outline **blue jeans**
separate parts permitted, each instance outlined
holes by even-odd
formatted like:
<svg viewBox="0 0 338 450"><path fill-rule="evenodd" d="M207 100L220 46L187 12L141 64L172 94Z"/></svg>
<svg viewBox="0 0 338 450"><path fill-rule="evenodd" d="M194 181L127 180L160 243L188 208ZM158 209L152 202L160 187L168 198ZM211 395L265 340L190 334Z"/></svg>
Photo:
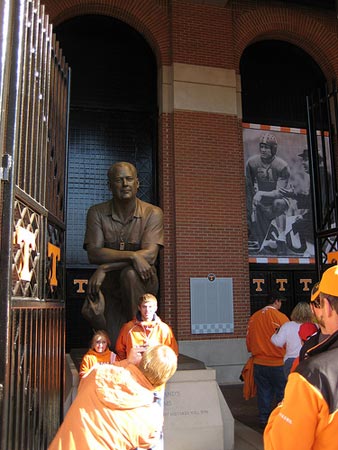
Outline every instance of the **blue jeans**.
<svg viewBox="0 0 338 450"><path fill-rule="evenodd" d="M289 358L284 361L284 372L286 379L287 379L291 369L293 363L295 359L296 358Z"/></svg>
<svg viewBox="0 0 338 450"><path fill-rule="evenodd" d="M284 372L284 366L276 366L276 367L254 364L254 379L257 389L257 396L259 415L259 420L261 424L266 424L273 408L283 399L286 380Z"/></svg>

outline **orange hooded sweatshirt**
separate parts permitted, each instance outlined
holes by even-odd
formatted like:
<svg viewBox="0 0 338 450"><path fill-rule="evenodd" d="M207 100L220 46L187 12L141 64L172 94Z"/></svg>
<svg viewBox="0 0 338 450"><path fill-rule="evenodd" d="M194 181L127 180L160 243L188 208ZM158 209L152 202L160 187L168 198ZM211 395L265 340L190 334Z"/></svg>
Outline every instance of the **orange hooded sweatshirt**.
<svg viewBox="0 0 338 450"><path fill-rule="evenodd" d="M125 368L114 365L103 364L94 366L82 379L77 395L48 450L129 450L137 448L149 448L156 444L163 424L163 418L160 407L154 400L153 387L136 366L128 363Z"/></svg>

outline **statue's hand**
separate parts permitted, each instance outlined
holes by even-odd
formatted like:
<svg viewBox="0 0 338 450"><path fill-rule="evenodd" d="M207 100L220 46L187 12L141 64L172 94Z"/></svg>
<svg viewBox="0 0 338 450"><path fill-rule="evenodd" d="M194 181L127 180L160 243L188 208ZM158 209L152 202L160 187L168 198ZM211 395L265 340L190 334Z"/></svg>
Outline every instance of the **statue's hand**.
<svg viewBox="0 0 338 450"><path fill-rule="evenodd" d="M94 295L98 293L103 282L105 278L106 274L101 268L98 268L93 274L89 280L88 283L87 290L87 294L92 295Z"/></svg>
<svg viewBox="0 0 338 450"><path fill-rule="evenodd" d="M142 255L135 253L133 260L133 266L134 268L141 278L141 279L145 281L150 279L155 275L156 271L156 269L147 262L147 261Z"/></svg>

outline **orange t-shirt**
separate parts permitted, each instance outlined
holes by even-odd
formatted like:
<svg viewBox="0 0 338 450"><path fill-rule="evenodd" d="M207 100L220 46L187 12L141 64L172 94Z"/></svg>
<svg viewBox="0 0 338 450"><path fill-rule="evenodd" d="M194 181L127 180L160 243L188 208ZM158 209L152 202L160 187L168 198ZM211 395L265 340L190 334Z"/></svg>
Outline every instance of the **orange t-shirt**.
<svg viewBox="0 0 338 450"><path fill-rule="evenodd" d="M285 348L281 348L274 345L271 341L271 337L280 326L289 321L288 317L276 309L275 307L269 305L255 312L249 320L246 342L248 351L252 353L254 365L255 364L270 366L282 366L285 352Z"/></svg>

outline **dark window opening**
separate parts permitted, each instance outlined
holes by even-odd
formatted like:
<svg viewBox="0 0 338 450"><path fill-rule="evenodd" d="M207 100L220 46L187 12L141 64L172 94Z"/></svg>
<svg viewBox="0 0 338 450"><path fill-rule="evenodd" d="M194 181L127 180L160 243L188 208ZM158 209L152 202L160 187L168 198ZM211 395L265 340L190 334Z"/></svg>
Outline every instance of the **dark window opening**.
<svg viewBox="0 0 338 450"><path fill-rule="evenodd" d="M253 44L245 49L242 56L240 66L242 89L242 98L243 118L244 122L297 127L306 128L307 119L306 106L306 96L324 88L326 81L320 68L310 56L300 48L287 42L275 40L268 40Z"/></svg>

